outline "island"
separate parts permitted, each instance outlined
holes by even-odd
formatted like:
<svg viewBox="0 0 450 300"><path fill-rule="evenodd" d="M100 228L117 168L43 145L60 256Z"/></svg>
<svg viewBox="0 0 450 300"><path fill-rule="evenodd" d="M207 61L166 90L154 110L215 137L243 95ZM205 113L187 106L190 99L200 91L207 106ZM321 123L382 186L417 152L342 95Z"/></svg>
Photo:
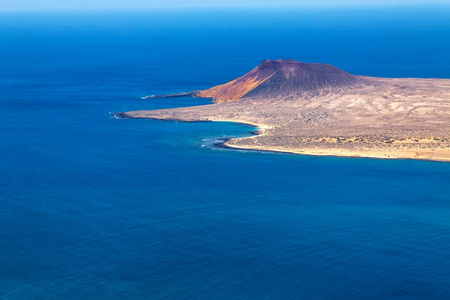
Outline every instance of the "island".
<svg viewBox="0 0 450 300"><path fill-rule="evenodd" d="M230 82L204 90L178 94L150 96L145 98L189 96L214 99L212 104L199 106L168 109L134 111L115 113L119 118L139 118L163 120L191 121L223 121L236 122L254 125L259 128L257 135L227 140L225 146L235 148L286 152L313 155L344 156L376 158L397 158L420 159L450 162L450 79L386 78L353 75L329 64L300 62L295 60L281 60L266 60L248 73Z"/></svg>

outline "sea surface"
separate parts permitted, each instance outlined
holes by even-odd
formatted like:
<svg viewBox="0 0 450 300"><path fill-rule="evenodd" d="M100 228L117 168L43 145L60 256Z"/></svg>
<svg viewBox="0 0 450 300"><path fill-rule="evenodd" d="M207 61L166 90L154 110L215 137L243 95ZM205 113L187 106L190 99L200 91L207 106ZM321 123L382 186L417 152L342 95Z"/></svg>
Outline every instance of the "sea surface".
<svg viewBox="0 0 450 300"><path fill-rule="evenodd" d="M211 100L186 98L141 100L141 96L203 89L232 80L258 65L264 59L295 59L300 61L329 63L354 74L389 77L450 78L450 7L392 7L348 9L190 10L0 13L0 299L450 299L450 163L307 156L223 149L214 144L224 138L248 135L255 127L230 123L182 123L146 120L116 119L109 112L209 104Z"/></svg>

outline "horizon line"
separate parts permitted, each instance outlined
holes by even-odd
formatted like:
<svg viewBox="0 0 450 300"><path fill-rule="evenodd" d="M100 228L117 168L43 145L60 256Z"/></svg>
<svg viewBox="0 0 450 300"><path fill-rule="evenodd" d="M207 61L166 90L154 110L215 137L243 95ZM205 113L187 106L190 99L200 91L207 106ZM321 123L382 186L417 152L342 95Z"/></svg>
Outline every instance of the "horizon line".
<svg viewBox="0 0 450 300"><path fill-rule="evenodd" d="M262 5L206 5L199 6L193 5L163 6L157 5L153 6L131 7L80 7L66 8L62 7L50 8L22 8L0 9L0 12L67 12L74 11L72 12L107 11L115 11L119 10L123 11L148 10L182 10L189 9L202 10L233 9L237 10L242 9L280 9L280 10L297 8L300 9L304 8L325 9L330 8L334 9L339 8L402 8L427 7L445 7L450 8L450 3L435 2L427 3L403 3L394 2L390 3L356 3L310 4L304 4L275 5L266 4Z"/></svg>

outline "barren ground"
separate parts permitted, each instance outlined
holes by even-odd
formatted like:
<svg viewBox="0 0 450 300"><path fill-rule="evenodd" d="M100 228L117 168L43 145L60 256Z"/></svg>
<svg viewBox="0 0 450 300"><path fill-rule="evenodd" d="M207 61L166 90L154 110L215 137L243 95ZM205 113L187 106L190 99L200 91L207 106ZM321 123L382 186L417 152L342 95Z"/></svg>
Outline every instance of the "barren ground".
<svg viewBox="0 0 450 300"><path fill-rule="evenodd" d="M444 161L450 161L450 79L382 78L360 77L372 83L370 85L357 87L337 93L317 92L295 97L247 98L235 101L202 106L148 111L133 111L117 114L121 117L187 121L230 121L256 125L260 128L259 135L226 141L226 145L230 147L250 149L280 151L305 154L389 158L408 158Z"/></svg>

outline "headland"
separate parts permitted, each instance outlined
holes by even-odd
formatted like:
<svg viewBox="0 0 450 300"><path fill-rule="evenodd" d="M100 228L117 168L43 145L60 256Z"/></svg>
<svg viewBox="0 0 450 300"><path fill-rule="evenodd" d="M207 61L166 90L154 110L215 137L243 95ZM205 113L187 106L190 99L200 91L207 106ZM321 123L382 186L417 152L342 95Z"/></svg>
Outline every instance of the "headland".
<svg viewBox="0 0 450 300"><path fill-rule="evenodd" d="M393 159L398 158L419 159L450 162L450 79L392 78L384 78L353 75L329 64L304 63L293 60L266 60L250 72L230 82L204 90L171 95L152 96L148 98L186 96L212 98L214 104L182 108L123 112L116 115L125 118L139 118L193 122L200 121L223 121L236 122L254 125L260 128L258 135L228 140L224 145L235 148L287 152L302 154L381 158Z"/></svg>

